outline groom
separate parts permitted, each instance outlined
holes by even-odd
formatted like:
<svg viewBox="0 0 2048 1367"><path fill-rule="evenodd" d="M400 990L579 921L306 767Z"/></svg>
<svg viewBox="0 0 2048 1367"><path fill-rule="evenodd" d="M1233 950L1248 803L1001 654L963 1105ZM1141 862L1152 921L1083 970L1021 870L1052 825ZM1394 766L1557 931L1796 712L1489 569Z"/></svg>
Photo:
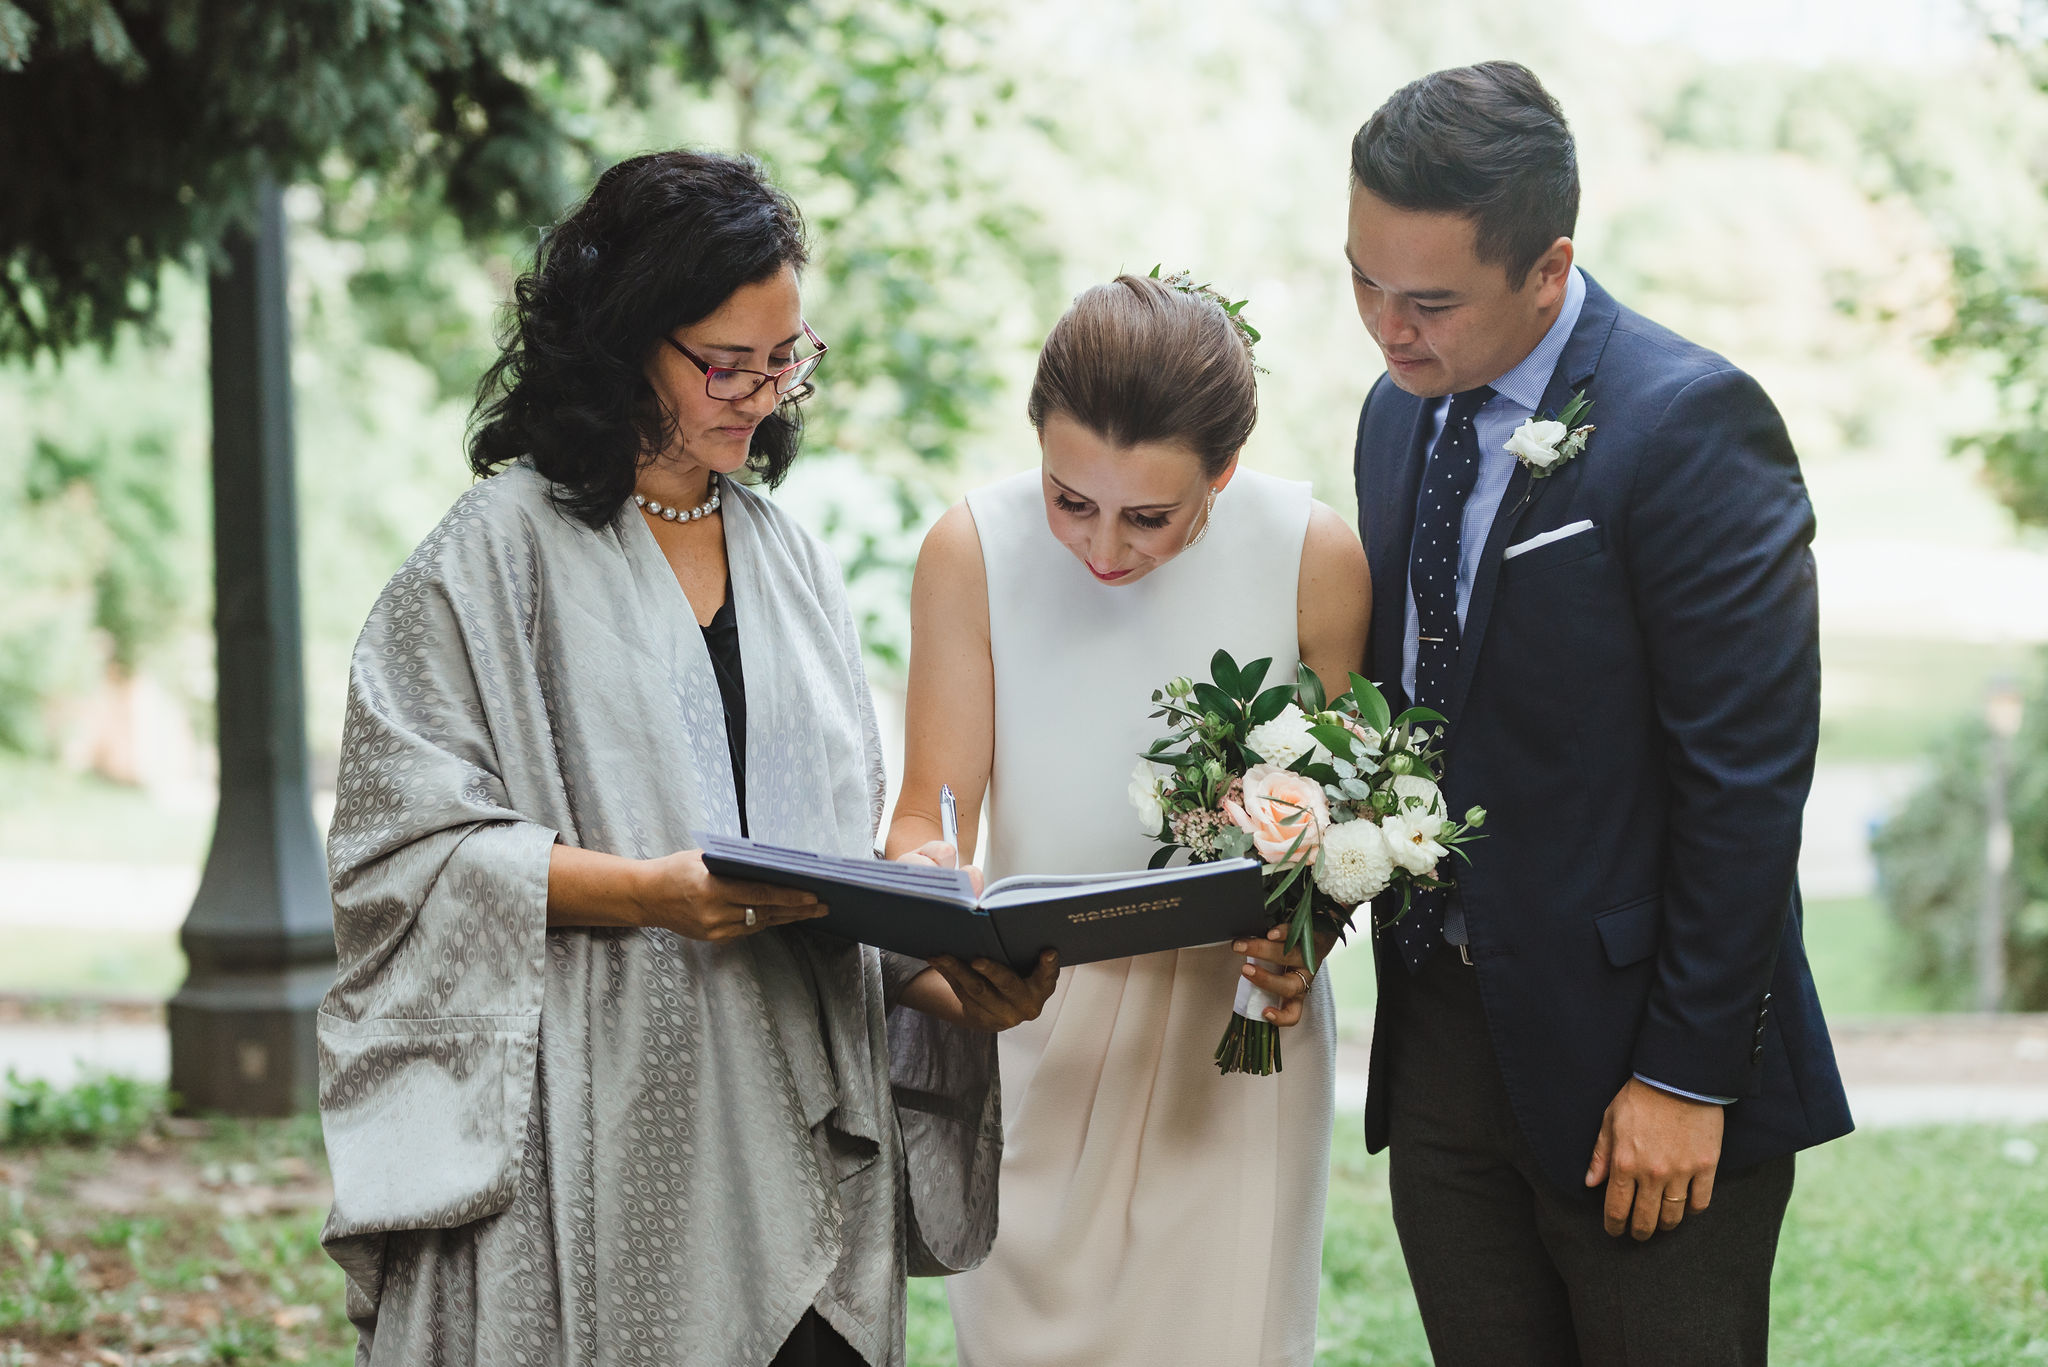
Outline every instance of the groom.
<svg viewBox="0 0 2048 1367"><path fill-rule="evenodd" d="M1433 1353L1439 1365L1763 1363L1772 1265L1798 1150L1847 1133L1852 1125L1803 948L1796 864L1816 745L1819 690L1812 512L1786 428L1760 386L1728 362L1626 309L1573 263L1579 189L1574 142L1556 103L1526 68L1498 62L1433 74L1397 92L1356 135L1347 249L1359 314L1388 365L1361 411L1354 470L1375 597L1367 674L1446 717L1448 810L1483 804L1491 816L1452 895L1373 907L1379 992L1365 1133L1372 1150L1390 1146L1393 1212Z"/></svg>

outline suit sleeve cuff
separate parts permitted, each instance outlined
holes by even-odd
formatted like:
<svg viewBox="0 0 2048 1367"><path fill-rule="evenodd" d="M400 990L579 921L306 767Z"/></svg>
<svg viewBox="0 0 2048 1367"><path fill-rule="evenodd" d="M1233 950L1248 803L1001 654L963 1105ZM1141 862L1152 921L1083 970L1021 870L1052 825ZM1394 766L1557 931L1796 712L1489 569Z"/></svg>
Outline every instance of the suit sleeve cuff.
<svg viewBox="0 0 2048 1367"><path fill-rule="evenodd" d="M1632 1074L1636 1080L1661 1091L1697 1102L1726 1106L1734 1103L1737 1098L1711 1095L1703 1095L1665 1084L1640 1073Z"/></svg>

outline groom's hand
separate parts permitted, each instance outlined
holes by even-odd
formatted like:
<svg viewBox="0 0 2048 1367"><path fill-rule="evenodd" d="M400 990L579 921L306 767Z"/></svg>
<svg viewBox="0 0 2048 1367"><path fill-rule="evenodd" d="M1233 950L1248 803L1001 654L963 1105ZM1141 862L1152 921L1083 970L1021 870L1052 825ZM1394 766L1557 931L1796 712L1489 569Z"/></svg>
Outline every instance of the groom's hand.
<svg viewBox="0 0 2048 1367"><path fill-rule="evenodd" d="M1678 1097L1631 1078L1607 1109L1585 1180L1587 1188L1607 1183L1604 1222L1607 1233L1616 1237L1627 1231L1638 1241L1648 1240L1655 1231L1675 1228L1689 1211L1705 1211L1709 1206L1722 1143L1724 1119L1722 1106Z"/></svg>

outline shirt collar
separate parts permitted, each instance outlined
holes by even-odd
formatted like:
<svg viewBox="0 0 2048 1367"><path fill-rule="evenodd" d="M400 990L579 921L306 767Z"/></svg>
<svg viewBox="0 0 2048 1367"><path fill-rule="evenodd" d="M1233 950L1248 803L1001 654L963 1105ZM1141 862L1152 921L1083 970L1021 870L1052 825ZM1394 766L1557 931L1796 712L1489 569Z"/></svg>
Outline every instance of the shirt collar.
<svg viewBox="0 0 2048 1367"><path fill-rule="evenodd" d="M1498 395L1531 414L1536 411L1581 314L1586 294L1586 286L1580 270L1574 264L1569 273L1566 294L1558 316L1534 349L1519 363L1490 385Z"/></svg>

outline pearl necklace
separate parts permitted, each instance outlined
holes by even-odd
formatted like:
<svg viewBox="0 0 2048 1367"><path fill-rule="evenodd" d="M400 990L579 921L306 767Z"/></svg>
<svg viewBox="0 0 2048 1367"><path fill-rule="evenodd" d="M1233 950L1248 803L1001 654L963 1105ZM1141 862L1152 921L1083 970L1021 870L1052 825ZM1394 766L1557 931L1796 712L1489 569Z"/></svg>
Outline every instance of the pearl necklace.
<svg viewBox="0 0 2048 1367"><path fill-rule="evenodd" d="M718 511L721 501L717 478L713 476L710 485L710 496L705 503L687 510L659 504L637 493L633 495L636 504L644 513L677 523L697 520Z"/></svg>

